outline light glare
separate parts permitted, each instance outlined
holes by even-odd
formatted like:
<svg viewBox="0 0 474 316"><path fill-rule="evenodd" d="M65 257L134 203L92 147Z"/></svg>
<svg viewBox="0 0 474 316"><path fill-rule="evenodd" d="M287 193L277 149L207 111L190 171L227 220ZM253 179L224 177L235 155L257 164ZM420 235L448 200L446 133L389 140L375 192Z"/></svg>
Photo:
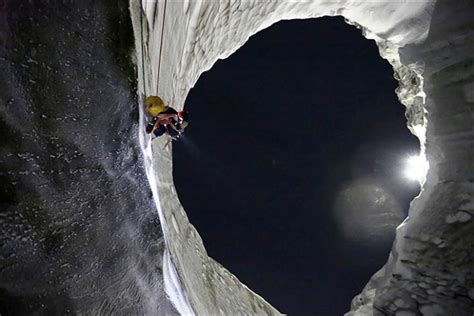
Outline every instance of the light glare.
<svg viewBox="0 0 474 316"><path fill-rule="evenodd" d="M425 176L426 172L428 168L428 164L427 162L423 157L419 156L410 156L407 160L404 172L404 176L408 179L415 181L419 181L421 183L423 180Z"/></svg>

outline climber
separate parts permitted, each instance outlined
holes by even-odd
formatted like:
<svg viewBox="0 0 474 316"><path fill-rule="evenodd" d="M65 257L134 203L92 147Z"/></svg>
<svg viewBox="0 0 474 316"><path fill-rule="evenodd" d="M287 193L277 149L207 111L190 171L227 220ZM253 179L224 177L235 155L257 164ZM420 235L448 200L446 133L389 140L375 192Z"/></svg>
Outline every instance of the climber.
<svg viewBox="0 0 474 316"><path fill-rule="evenodd" d="M183 133L184 129L189 123L188 118L188 113L184 111L178 112L174 109L169 106L167 109L161 112L152 119L149 123L146 129L147 133L152 133L157 137L161 136L166 133L173 138L178 138Z"/></svg>
<svg viewBox="0 0 474 316"><path fill-rule="evenodd" d="M154 96L150 96L145 99L145 109L148 116L152 117L146 128L147 133L152 133L157 137L161 136L166 133L174 139L177 139L183 133L184 129L188 124L188 113L185 111L178 112L171 107L165 105L161 98Z"/></svg>

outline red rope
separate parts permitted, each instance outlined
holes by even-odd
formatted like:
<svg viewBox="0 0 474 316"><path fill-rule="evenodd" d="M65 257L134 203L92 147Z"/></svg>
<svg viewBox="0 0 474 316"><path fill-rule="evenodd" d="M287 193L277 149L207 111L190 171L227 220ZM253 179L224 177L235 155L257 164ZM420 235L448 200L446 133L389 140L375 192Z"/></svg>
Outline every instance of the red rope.
<svg viewBox="0 0 474 316"><path fill-rule="evenodd" d="M163 20L162 25L162 30L160 42L160 49L158 65L157 82L157 95L159 95L159 87L160 73L162 54L162 50L164 33L165 19L166 15L165 14L166 12L167 0L164 0Z"/></svg>

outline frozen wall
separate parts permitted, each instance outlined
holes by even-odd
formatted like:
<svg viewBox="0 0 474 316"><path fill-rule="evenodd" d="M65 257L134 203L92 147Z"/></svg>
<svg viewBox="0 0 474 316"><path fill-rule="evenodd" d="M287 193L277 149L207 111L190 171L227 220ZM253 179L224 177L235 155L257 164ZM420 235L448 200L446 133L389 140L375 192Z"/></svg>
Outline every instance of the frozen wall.
<svg viewBox="0 0 474 316"><path fill-rule="evenodd" d="M466 0L440 4L433 1L228 1L162 1L130 1L136 41L136 51L139 79L139 91L143 94L157 94L175 108L182 108L187 94L202 72L208 70L217 59L227 57L244 44L248 37L280 20L342 15L352 24L360 27L367 38L376 40L382 56L390 62L400 83L397 92L401 101L407 108L407 125L419 138L431 166L421 195L411 206L409 219L400 227L387 265L372 278L362 294L353 299L351 315L404 312L431 315L471 315L473 310L473 278L472 263L473 243L472 156L472 107L473 43L472 4ZM164 274L167 293L180 313L237 315L242 313L261 314L278 314L276 310L237 280L233 275L207 255L199 235L190 223L178 199L172 177L172 157L170 149L163 149L163 140L150 141L146 134L140 134L147 172L159 213L165 239ZM141 112L141 125L145 121Z"/></svg>
<svg viewBox="0 0 474 316"><path fill-rule="evenodd" d="M162 250L164 242L155 205L151 198L137 135L136 78L135 65L131 60L135 46L128 0L74 1L29 1L7 0L0 4L0 297L0 315L171 315L175 310L165 296L162 281Z"/></svg>

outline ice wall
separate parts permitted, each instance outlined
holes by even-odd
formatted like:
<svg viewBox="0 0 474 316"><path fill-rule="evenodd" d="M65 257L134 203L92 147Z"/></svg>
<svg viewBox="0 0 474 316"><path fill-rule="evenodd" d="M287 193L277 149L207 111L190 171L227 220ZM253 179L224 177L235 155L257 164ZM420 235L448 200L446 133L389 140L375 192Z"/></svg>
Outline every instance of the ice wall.
<svg viewBox="0 0 474 316"><path fill-rule="evenodd" d="M162 281L162 249L164 243L155 204L151 198L137 136L137 121L135 65L131 59L135 47L128 0L74 1L29 1L7 0L0 4L0 288L0 315L172 315L175 310L165 296Z"/></svg>
<svg viewBox="0 0 474 316"><path fill-rule="evenodd" d="M359 315L402 312L430 315L472 315L474 294L472 263L473 244L472 157L472 55L472 4L466 0L440 4L433 1L293 1L182 1L162 0L158 1L130 1L136 41L140 93L157 94L174 107L182 108L187 94L201 73L209 69L217 59L229 56L253 34L280 20L342 15L349 23L361 28L367 38L376 40L382 56L390 62L400 83L397 93L407 109L407 125L420 139L431 166L422 194L411 206L409 219L400 227L387 265L373 277L361 295L353 300L351 315ZM211 314L277 314L277 311L206 254L202 241L179 202L173 183L171 150L162 148L163 140L151 141L145 135L140 134L147 172L159 213L166 242L165 263L169 271L165 276L166 290L180 313ZM157 87L158 65L161 59L159 83Z"/></svg>

